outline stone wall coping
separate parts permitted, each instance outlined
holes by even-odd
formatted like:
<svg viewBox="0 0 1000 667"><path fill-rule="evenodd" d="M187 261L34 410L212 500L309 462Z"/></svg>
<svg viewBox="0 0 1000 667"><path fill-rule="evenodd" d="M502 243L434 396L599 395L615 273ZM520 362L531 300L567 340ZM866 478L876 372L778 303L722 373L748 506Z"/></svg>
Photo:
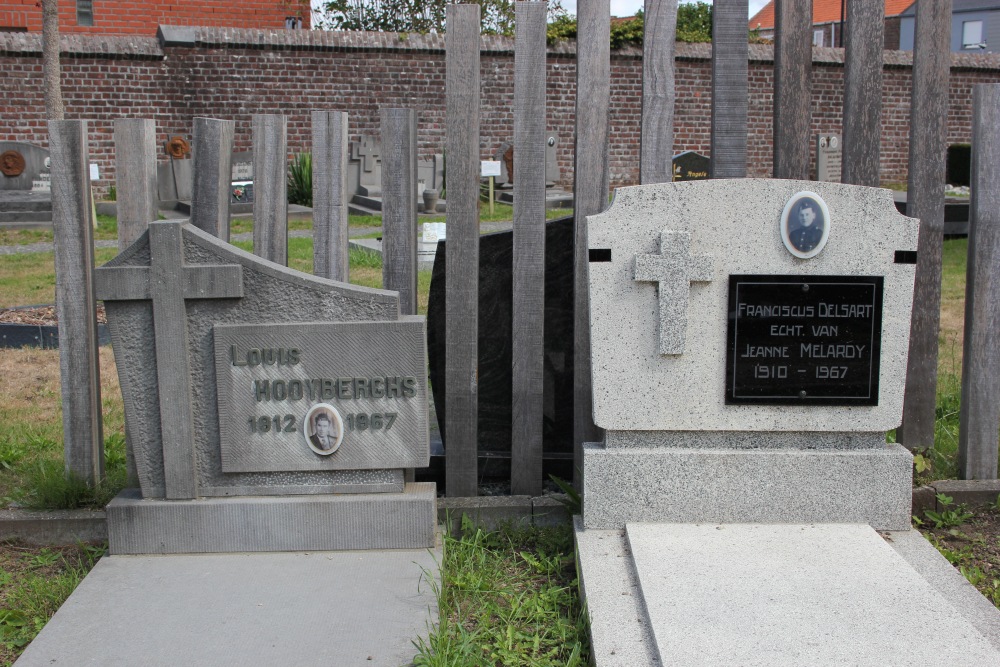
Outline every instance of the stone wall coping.
<svg viewBox="0 0 1000 667"><path fill-rule="evenodd" d="M60 36L61 54L68 57L103 57L113 59L162 59L170 48L241 48L267 50L444 53L446 37L442 34L301 30L200 27L160 25L156 37L124 36L118 37L66 34ZM41 33L0 33L0 55L41 55ZM1000 54L970 53L952 53L952 69L977 70L1000 70ZM679 43L675 46L677 60L706 61L711 59L712 44L708 43ZM513 54L514 37L484 34L481 39L481 53L486 54ZM844 66L844 48L816 47L813 51L813 64L819 66ZM912 51L883 51L884 67L889 68L908 68L912 66ZM774 46L766 44L749 44L749 61L767 63L774 61ZM576 57L576 40L564 40L548 46L548 57ZM643 50L635 45L614 50L615 59L641 59Z"/></svg>

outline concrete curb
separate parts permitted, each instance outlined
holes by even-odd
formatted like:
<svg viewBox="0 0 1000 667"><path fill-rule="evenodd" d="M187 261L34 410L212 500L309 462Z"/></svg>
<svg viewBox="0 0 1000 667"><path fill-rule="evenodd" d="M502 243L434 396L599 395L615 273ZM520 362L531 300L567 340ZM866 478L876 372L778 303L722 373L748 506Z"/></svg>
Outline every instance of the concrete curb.
<svg viewBox="0 0 1000 667"><path fill-rule="evenodd" d="M560 501L565 495L557 494L543 497L517 496L499 496L464 498L437 498L438 523L449 528L453 535L459 534L462 515L468 515L476 525L486 530L494 529L504 522L517 522L525 525L552 526L571 522L570 514ZM8 509L0 511L0 540L19 540L39 546L73 544L77 542L107 541L108 537L105 511L83 510L61 510L49 511Z"/></svg>
<svg viewBox="0 0 1000 667"><path fill-rule="evenodd" d="M438 523L447 527L453 536L460 530L462 514L468 515L476 525L490 531L505 522L517 522L527 525L552 526L571 522L570 513L562 503L565 497L562 493L539 497L521 496L484 496L468 498L437 498ZM0 539L7 540L17 539L34 545L56 545L107 540L106 512L90 510L69 510L47 511L8 509L0 511ZM953 505L964 504L971 506L995 503L1000 495L1000 480L941 480L912 490L912 514L921 516L924 510L941 510L935 495L942 493L953 498Z"/></svg>

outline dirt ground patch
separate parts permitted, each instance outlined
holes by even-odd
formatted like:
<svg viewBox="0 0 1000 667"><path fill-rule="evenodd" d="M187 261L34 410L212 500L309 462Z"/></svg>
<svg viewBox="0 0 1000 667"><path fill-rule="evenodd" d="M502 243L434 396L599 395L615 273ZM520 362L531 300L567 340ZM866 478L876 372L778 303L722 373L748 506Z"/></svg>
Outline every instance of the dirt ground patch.
<svg viewBox="0 0 1000 667"><path fill-rule="evenodd" d="M933 516L918 517L925 523L919 529L956 568L960 570L973 585L996 606L1000 607L1000 508L996 504L968 509L959 506L949 507L937 514L945 520L936 526Z"/></svg>

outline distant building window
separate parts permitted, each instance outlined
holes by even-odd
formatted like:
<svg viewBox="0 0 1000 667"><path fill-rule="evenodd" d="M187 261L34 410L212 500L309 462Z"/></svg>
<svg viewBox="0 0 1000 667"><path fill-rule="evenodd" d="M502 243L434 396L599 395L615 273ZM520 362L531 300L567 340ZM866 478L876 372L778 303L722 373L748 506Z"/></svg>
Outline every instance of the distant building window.
<svg viewBox="0 0 1000 667"><path fill-rule="evenodd" d="M983 22L981 21L971 21L963 22L962 27L962 49L981 49L986 47L983 41Z"/></svg>
<svg viewBox="0 0 1000 667"><path fill-rule="evenodd" d="M77 21L79 26L93 26L93 0L77 0L76 4L77 10Z"/></svg>
<svg viewBox="0 0 1000 667"><path fill-rule="evenodd" d="M817 30L814 30L813 37L813 45L819 47L824 46L824 40L825 30L821 29Z"/></svg>
<svg viewBox="0 0 1000 667"><path fill-rule="evenodd" d="M301 17L290 16L285 18L286 29L294 30L303 28L303 22Z"/></svg>

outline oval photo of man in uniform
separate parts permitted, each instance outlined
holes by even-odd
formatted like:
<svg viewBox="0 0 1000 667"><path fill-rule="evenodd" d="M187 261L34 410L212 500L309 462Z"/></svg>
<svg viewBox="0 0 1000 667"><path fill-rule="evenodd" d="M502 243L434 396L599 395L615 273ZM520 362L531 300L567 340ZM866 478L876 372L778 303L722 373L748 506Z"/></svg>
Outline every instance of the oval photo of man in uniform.
<svg viewBox="0 0 1000 667"><path fill-rule="evenodd" d="M317 454L325 456L332 454L339 448L343 437L343 422L338 412L332 405L323 403L312 406L306 415L304 421L305 427L303 431L308 446Z"/></svg>
<svg viewBox="0 0 1000 667"><path fill-rule="evenodd" d="M816 256L826 244L830 229L830 218L827 206L818 194L807 191L796 193L785 205L781 219L781 234L784 245L792 255L804 259Z"/></svg>

